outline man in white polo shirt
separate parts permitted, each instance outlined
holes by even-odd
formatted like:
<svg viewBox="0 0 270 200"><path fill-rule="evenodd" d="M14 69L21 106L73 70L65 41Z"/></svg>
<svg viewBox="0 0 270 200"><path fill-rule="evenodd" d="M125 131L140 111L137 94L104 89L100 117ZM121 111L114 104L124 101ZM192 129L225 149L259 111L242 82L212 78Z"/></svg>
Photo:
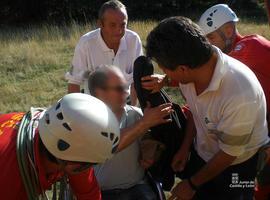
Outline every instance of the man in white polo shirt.
<svg viewBox="0 0 270 200"><path fill-rule="evenodd" d="M182 17L174 17L163 20L147 37L146 51L148 56L155 60L167 76L173 80L179 82L180 89L188 104L194 120L189 120L186 137L183 144L174 158L172 166L175 171L182 171L184 166L186 167L182 176L183 180L173 189L171 199L191 199L252 200L258 155L258 149L269 141L266 117L266 100L261 86L253 72L242 63L224 54L220 50L209 43L198 26L189 19ZM157 77L145 77L150 81L145 85L149 90L150 84L155 88L154 83L163 83L162 79L157 82ZM195 150L191 150L193 142ZM187 161L191 151L190 161Z"/></svg>
<svg viewBox="0 0 270 200"><path fill-rule="evenodd" d="M142 47L140 38L136 33L126 28L127 27L128 15L125 6L119 1L115 0L111 0L102 5L99 11L99 18L98 23L100 28L87 33L81 37L75 49L71 70L65 75L68 80L68 93L76 92L80 92L80 85L83 85L85 93L89 93L87 82L86 80L89 73L94 71L99 66L103 64L114 65L119 67L123 73L130 87L131 104L136 105L136 94L133 85L133 64L135 59L142 54Z"/></svg>

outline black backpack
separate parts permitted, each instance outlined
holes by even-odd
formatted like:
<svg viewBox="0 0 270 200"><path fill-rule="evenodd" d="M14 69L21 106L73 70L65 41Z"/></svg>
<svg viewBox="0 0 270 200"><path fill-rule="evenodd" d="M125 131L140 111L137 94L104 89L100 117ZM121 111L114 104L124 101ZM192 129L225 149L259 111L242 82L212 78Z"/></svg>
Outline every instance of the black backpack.
<svg viewBox="0 0 270 200"><path fill-rule="evenodd" d="M173 103L173 108L175 112L169 116L173 121L170 123L163 124L150 128L150 134L152 138L160 142L165 145L165 150L161 154L159 160L152 165L148 170L151 174L154 179L162 184L163 189L169 191L174 184L175 176L175 172L172 170L171 165L173 157L179 149L182 142L184 138L184 132L186 124L186 120L185 116L182 111L181 107L177 104ZM133 74L134 84L137 96L143 112L148 102L150 102L152 108L162 104L171 102L172 103L166 92L163 89L159 92L151 94L151 91L143 89L141 83L141 78L148 75L152 75L154 71L154 67L150 59L144 56L140 56L135 60L134 65L134 70Z"/></svg>

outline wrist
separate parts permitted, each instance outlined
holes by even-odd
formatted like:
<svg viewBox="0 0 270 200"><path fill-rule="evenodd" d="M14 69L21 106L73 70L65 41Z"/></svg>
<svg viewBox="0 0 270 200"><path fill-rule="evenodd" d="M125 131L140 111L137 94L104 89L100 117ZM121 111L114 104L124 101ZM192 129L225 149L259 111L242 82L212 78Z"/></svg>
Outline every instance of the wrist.
<svg viewBox="0 0 270 200"><path fill-rule="evenodd" d="M142 117L138 122L138 126L140 130L138 132L144 133L148 131L147 130L151 127L147 122L148 121L143 118L145 117Z"/></svg>

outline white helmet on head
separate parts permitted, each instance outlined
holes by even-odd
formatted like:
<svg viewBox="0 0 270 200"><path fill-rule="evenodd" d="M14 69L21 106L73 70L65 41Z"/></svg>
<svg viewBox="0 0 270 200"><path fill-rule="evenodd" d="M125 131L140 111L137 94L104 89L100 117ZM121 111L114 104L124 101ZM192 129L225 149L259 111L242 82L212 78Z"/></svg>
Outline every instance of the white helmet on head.
<svg viewBox="0 0 270 200"><path fill-rule="evenodd" d="M103 102L92 96L86 94L76 93L66 95L54 105L45 111L39 122L39 126L38 127L41 139L48 151L58 158L63 160L84 162L99 163L103 162L111 157L117 148L119 141L120 133L118 121L113 113Z"/></svg>
<svg viewBox="0 0 270 200"><path fill-rule="evenodd" d="M223 25L228 22L236 22L240 20L238 18L232 9L226 4L218 4L216 5L211 7L204 12L200 18L199 22L198 23L205 35L206 35L215 31Z"/></svg>

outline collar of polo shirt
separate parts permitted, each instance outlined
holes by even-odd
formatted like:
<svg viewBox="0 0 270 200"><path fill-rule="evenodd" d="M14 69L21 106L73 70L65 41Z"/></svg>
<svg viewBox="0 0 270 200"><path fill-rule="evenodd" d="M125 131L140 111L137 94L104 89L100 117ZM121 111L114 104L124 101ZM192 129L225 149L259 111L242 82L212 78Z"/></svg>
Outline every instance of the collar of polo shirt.
<svg viewBox="0 0 270 200"><path fill-rule="evenodd" d="M101 30L99 27L98 32L99 30L98 37L98 42L104 52L107 52L113 50L109 48L108 47L104 41L101 35ZM127 50L127 45L125 37L126 33L121 39L120 41L120 45L118 51L119 52Z"/></svg>
<svg viewBox="0 0 270 200"><path fill-rule="evenodd" d="M214 91L218 90L220 86L225 73L227 72L227 68L224 66L224 62L227 62L227 60L226 60L221 52L217 47L213 46L215 48L215 52L219 55L218 58L212 78L208 86L204 92L199 95L202 95L209 91Z"/></svg>

